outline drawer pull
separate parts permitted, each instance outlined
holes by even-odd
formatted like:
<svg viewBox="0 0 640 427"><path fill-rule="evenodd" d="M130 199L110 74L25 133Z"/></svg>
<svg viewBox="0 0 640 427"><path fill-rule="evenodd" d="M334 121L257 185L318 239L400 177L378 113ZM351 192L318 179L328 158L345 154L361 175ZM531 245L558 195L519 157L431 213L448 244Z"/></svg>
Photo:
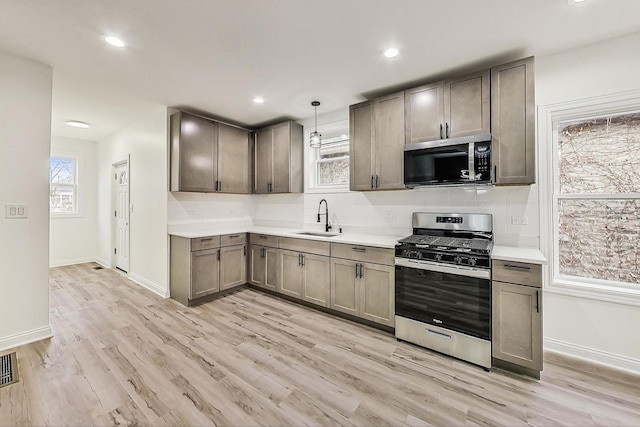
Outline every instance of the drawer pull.
<svg viewBox="0 0 640 427"><path fill-rule="evenodd" d="M531 267L522 266L509 264L504 264L503 267L509 269L519 270L523 271L527 271L531 270Z"/></svg>
<svg viewBox="0 0 640 427"><path fill-rule="evenodd" d="M354 247L352 247L353 252L354 251L363 253L366 252L366 248Z"/></svg>
<svg viewBox="0 0 640 427"><path fill-rule="evenodd" d="M426 332L437 336L441 338L447 339L449 340L453 337L450 335L446 334L442 332L437 331L430 329L426 329Z"/></svg>
<svg viewBox="0 0 640 427"><path fill-rule="evenodd" d="M263 235L259 235L258 238L261 239L267 239L267 236Z"/></svg>
<svg viewBox="0 0 640 427"><path fill-rule="evenodd" d="M213 239L213 237L209 237L211 238L202 238L198 240L202 242L208 241L212 241Z"/></svg>
<svg viewBox="0 0 640 427"><path fill-rule="evenodd" d="M228 238L237 238L240 236L237 234L235 235L229 235Z"/></svg>

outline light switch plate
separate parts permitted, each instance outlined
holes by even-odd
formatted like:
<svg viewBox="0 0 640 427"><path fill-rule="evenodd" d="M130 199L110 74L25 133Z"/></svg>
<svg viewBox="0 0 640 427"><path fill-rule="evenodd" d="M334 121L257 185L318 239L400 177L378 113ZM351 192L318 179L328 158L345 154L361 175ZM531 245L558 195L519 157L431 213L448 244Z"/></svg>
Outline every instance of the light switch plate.
<svg viewBox="0 0 640 427"><path fill-rule="evenodd" d="M7 204L5 207L5 219L23 219L28 217L27 205L11 205Z"/></svg>

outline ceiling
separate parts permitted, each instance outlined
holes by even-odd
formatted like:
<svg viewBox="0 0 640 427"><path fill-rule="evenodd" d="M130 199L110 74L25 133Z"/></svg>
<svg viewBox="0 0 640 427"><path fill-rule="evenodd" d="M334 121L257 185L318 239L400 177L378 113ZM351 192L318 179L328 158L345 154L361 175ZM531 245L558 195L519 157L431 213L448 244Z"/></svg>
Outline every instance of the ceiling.
<svg viewBox="0 0 640 427"><path fill-rule="evenodd" d="M0 0L0 51L48 64L54 68L52 134L88 140L99 140L130 123L153 104L184 108L252 128L284 118L303 119L313 115L312 99L321 101L318 114L343 108L377 94L451 74L533 55L543 55L639 31L640 0L587 0L579 4L569 0L113 0ZM115 33L129 44L121 50L104 44L102 36ZM91 123L90 130L76 129L63 125L69 118ZM400 49L400 56L387 60L381 53L391 45ZM264 96L265 104L252 103L253 96Z"/></svg>

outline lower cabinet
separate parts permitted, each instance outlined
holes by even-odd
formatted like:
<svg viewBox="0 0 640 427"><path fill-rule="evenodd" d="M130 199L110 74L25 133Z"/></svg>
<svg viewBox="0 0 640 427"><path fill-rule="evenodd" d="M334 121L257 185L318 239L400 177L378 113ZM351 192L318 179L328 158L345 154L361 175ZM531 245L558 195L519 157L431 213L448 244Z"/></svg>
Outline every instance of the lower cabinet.
<svg viewBox="0 0 640 427"><path fill-rule="evenodd" d="M330 258L326 256L317 255L288 250L281 250L280 255L280 285L278 291L283 294L301 299L325 307L329 307L330 278Z"/></svg>
<svg viewBox="0 0 640 427"><path fill-rule="evenodd" d="M250 245L249 283L273 291L277 291L278 287L278 266L279 250L275 248L256 245Z"/></svg>
<svg viewBox="0 0 640 427"><path fill-rule="evenodd" d="M331 301L330 308L384 325L393 327L395 319L395 266L383 265L342 259L332 258L331 263Z"/></svg>
<svg viewBox="0 0 640 427"><path fill-rule="evenodd" d="M543 366L542 325L542 293L540 277L540 266L534 264L494 261L493 266L492 297L492 358L524 368L525 372L538 378ZM495 281L496 277L505 281Z"/></svg>
<svg viewBox="0 0 640 427"><path fill-rule="evenodd" d="M189 305L206 296L241 285L246 284L246 235L242 233L233 235L212 236L197 238L188 238L177 236L171 236L170 243L170 297L185 305Z"/></svg>
<svg viewBox="0 0 640 427"><path fill-rule="evenodd" d="M236 246L221 247L220 252L219 269L220 273L219 278L220 286L220 290L226 290L246 283L246 273L247 269L246 256L246 245L234 245Z"/></svg>

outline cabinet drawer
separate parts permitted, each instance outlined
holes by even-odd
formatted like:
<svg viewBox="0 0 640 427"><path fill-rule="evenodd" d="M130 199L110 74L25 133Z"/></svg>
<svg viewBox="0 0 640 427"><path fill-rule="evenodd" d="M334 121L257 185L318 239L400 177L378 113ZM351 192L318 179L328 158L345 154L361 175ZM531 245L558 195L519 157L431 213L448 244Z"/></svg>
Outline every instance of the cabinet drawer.
<svg viewBox="0 0 640 427"><path fill-rule="evenodd" d="M386 265L394 265L394 261L395 253L393 249L380 248L376 247L358 245L335 243L331 243L331 256L335 258L340 258Z"/></svg>
<svg viewBox="0 0 640 427"><path fill-rule="evenodd" d="M492 279L495 281L518 284L537 287L541 287L542 285L541 273L542 267L540 264L535 264L519 262L499 260L492 260Z"/></svg>
<svg viewBox="0 0 640 427"><path fill-rule="evenodd" d="M197 238L191 239L191 251L196 251L209 249L220 248L220 236L206 236L208 237Z"/></svg>
<svg viewBox="0 0 640 427"><path fill-rule="evenodd" d="M246 243L246 233L237 233L235 234L229 234L220 236L220 246L222 247L236 245L242 245Z"/></svg>
<svg viewBox="0 0 640 427"><path fill-rule="evenodd" d="M316 254L320 255L329 256L330 252L330 243L321 241L310 240L294 238L280 238L280 248L285 249L302 252Z"/></svg>
<svg viewBox="0 0 640 427"><path fill-rule="evenodd" d="M267 235L263 234L250 234L250 240L251 244L259 245L264 246L278 248L278 244L279 240L278 236Z"/></svg>

